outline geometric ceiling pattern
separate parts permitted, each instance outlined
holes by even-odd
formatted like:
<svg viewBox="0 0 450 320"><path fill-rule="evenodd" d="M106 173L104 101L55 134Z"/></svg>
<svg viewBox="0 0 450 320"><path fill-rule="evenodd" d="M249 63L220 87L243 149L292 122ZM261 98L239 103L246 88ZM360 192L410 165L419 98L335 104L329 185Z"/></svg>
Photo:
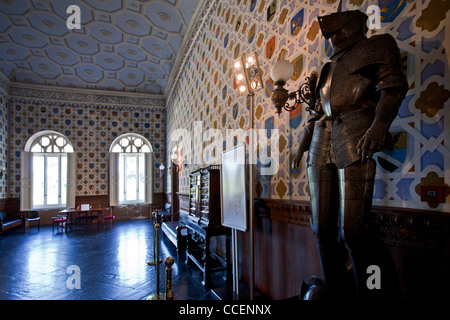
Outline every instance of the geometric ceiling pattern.
<svg viewBox="0 0 450 320"><path fill-rule="evenodd" d="M181 46L194 14L198 6L199 0L159 0L155 1L107 0L58 0L54 1L36 0L0 0L0 70L11 82L28 83L63 87L147 93L154 94L164 94L171 73ZM80 29L69 29L66 24L72 13L67 13L67 8L72 5L80 7Z"/></svg>

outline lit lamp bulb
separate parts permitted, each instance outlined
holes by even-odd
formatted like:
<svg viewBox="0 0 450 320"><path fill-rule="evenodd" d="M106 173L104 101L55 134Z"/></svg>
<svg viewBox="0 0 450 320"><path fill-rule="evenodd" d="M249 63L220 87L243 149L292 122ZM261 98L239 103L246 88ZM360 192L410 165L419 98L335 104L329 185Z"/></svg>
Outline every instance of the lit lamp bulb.
<svg viewBox="0 0 450 320"><path fill-rule="evenodd" d="M275 83L279 82L280 81L285 82L289 80L292 76L294 72L294 68L292 64L289 61L285 60L280 60L275 63L271 70L271 77Z"/></svg>
<svg viewBox="0 0 450 320"><path fill-rule="evenodd" d="M159 172L159 177L162 178L164 174L164 172L165 166L161 163L159 167L160 173Z"/></svg>
<svg viewBox="0 0 450 320"><path fill-rule="evenodd" d="M275 63L271 70L271 78L275 83L276 87L272 93L271 99L275 106L279 115L280 115L282 109L286 104L286 102L289 96L288 90L285 89L284 86L286 83L292 76L294 72L294 67L289 61L285 60L280 60Z"/></svg>
<svg viewBox="0 0 450 320"><path fill-rule="evenodd" d="M262 83L261 72L259 66L258 59L256 53L248 55L244 54L241 58L232 62L232 66L234 74L234 84L238 90L239 94L242 95L246 93L253 93L257 90L262 88Z"/></svg>

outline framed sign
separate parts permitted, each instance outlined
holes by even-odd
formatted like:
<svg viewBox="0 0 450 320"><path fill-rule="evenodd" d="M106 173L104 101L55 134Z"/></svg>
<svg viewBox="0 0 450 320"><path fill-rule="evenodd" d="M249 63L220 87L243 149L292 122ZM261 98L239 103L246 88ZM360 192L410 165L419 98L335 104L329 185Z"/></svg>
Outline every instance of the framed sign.
<svg viewBox="0 0 450 320"><path fill-rule="evenodd" d="M239 145L224 151L221 154L222 159L221 174L221 202L222 206L221 211L222 225L242 231L247 231L247 203L246 198L247 194L246 181L245 144L239 144Z"/></svg>

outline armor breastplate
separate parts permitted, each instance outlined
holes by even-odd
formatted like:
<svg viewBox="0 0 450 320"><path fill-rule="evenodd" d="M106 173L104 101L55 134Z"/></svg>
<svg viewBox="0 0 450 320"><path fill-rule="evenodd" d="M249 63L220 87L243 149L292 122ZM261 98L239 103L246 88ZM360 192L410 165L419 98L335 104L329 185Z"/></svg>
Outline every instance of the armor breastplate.
<svg viewBox="0 0 450 320"><path fill-rule="evenodd" d="M326 79L324 84L320 89L320 95L323 108L325 113L328 117L332 117L331 96L331 84L333 76L334 71L336 67L336 63L332 62L331 64L330 62L327 72Z"/></svg>
<svg viewBox="0 0 450 320"><path fill-rule="evenodd" d="M339 116L341 114L353 110L362 108L365 100L368 98L367 93L372 84L372 80L363 76L359 73L351 73L348 67L351 63L352 57L351 51L336 62L336 66L332 76L330 87L330 100L331 110L333 117Z"/></svg>
<svg viewBox="0 0 450 320"><path fill-rule="evenodd" d="M329 63L325 75L323 75L321 86L319 89L321 100L325 114L329 117L334 118L345 112L361 108L367 98L367 90L372 86L372 80L363 76L358 73L351 73L350 67L352 58L351 51L342 57L342 59Z"/></svg>

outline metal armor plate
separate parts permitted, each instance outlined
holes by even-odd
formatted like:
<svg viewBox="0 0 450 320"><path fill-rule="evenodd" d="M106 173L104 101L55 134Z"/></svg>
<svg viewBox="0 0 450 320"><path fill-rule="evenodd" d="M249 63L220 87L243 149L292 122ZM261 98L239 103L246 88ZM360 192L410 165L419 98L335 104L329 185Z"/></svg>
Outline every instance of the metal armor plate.
<svg viewBox="0 0 450 320"><path fill-rule="evenodd" d="M312 166L322 168L327 164L330 152L331 145L332 127L332 119L323 119L315 122L312 140L309 150L307 163Z"/></svg>
<svg viewBox="0 0 450 320"><path fill-rule="evenodd" d="M357 145L359 141L372 124L374 117L374 108L364 108L366 109L356 110L342 114L333 121L332 140L335 164L339 168L343 168L361 159L361 155L357 154Z"/></svg>

